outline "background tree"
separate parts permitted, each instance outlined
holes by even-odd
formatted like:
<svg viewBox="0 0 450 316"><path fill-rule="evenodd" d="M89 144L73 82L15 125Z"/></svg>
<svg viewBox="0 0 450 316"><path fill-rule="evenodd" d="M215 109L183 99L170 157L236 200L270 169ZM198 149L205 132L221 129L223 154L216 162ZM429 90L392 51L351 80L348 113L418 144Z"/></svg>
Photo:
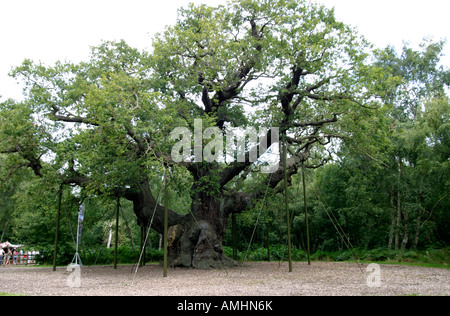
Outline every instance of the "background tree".
<svg viewBox="0 0 450 316"><path fill-rule="evenodd" d="M430 143L433 133L427 126L427 113L436 103L445 104L449 101L445 95L445 89L450 83L450 71L439 64L445 42L433 42L425 40L417 52L405 44L400 57L391 46L377 52L378 64L391 73L402 79L393 91L386 97L386 101L393 104L393 108L390 113L391 121L391 150L387 151L385 161L390 172L391 184L391 204L395 205L396 211L391 213L392 222L390 235L389 248L394 245L396 249L410 246L417 247L423 212L424 189L435 186L430 182L425 183L431 171L423 155L434 148L435 144ZM439 113L439 123L446 127L448 118L444 105ZM446 159L438 155L435 163L443 168L442 175L446 174ZM410 235L413 228L410 226L415 226L416 235L413 241ZM444 192L448 190L448 184L440 182L439 187L444 188ZM443 146L448 148L448 144L442 143ZM441 192L442 196L447 195Z"/></svg>
<svg viewBox="0 0 450 316"><path fill-rule="evenodd" d="M339 223L350 236L353 244L366 249L382 247L393 249L422 248L428 246L442 247L448 243L448 235L442 233L446 225L448 202L448 155L449 143L445 131L448 126L448 98L444 90L448 85L448 70L439 64L444 42L436 42L424 41L419 50L414 50L405 44L400 55L391 47L376 52L377 59L376 64L382 67L391 80L386 87L381 86L384 94L380 93L386 103L385 116L380 118L378 128L370 130L369 137L353 138L343 144L336 165L331 165L315 174L317 181L317 191L327 207L338 214ZM331 240L331 249L336 249L337 243L328 237L335 233L333 227L320 230L328 235L323 240ZM366 145L361 147L361 140Z"/></svg>

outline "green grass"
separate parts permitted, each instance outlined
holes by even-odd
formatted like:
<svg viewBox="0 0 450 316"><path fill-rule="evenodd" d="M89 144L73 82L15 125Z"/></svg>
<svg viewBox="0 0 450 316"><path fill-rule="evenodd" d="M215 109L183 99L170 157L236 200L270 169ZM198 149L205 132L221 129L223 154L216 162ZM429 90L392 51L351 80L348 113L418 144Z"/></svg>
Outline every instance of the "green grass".
<svg viewBox="0 0 450 316"><path fill-rule="evenodd" d="M26 296L22 294L8 293L4 292L0 292L0 297L3 296Z"/></svg>

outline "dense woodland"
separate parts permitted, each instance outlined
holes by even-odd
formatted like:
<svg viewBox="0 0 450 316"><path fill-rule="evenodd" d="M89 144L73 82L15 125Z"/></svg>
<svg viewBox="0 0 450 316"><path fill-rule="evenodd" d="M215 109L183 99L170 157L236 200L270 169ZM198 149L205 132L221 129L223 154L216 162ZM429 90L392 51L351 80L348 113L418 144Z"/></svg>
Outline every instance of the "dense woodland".
<svg viewBox="0 0 450 316"><path fill-rule="evenodd" d="M406 42L400 51L390 47L375 49L353 29L336 20L332 10L298 1L256 1L233 1L226 7L192 6L179 11L179 22L156 37L152 52L141 52L122 42L105 42L92 49L91 59L81 64L60 63L50 66L27 60L12 71L10 75L25 83L24 101L8 100L0 104L0 240L23 244L29 249L39 249L50 263L53 252L59 192L62 191L58 263L69 264L74 252L79 204L84 203L86 208L81 247L82 259L91 264L111 262L113 253L105 247L111 230L113 246L117 206L120 202L119 249L122 262L136 262L149 224L147 260L161 261L162 216L164 208L164 173L168 173L167 189L172 231L171 262L176 265L201 267L200 260L225 262L230 257L240 260L286 259L288 222L294 259L306 261L307 241L305 206L307 211L310 251L318 260L324 252L338 252L341 259L352 259L355 253L423 250L448 249L450 241L449 159L450 155L450 100L448 94L450 70L439 62L446 42L427 39L417 49ZM177 126L192 127L193 119L201 117L207 126L280 126L281 138L278 144L281 168L273 175L261 174L255 164L212 162L174 164L170 158L170 131ZM198 252L204 255L186 262L185 256L195 257ZM286 157L283 161L283 144L287 144Z"/></svg>

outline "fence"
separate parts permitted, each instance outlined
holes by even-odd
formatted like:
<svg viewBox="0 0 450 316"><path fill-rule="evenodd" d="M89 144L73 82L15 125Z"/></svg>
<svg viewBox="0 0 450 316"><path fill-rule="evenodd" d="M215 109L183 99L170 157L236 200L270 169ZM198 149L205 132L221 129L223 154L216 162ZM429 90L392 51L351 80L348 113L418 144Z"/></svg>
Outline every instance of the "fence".
<svg viewBox="0 0 450 316"><path fill-rule="evenodd" d="M41 255L37 252L38 253L33 253L29 252L31 253L17 254L11 254L13 255L4 254L2 257L0 254L0 266L15 265L36 265L38 264L36 260L39 255Z"/></svg>

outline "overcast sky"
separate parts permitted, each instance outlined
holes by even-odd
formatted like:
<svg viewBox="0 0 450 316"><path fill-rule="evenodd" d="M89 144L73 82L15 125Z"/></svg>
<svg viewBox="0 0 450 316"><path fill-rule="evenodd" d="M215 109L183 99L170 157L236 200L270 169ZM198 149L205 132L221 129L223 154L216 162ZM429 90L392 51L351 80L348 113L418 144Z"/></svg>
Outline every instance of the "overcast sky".
<svg viewBox="0 0 450 316"><path fill-rule="evenodd" d="M118 40L123 39L132 46L142 49L151 47L151 39L154 33L163 30L165 26L175 22L177 8L184 6L191 2L198 3L206 3L211 5L224 4L227 0L128 0L124 1L112 0L0 0L0 93L3 102L8 97L17 99L21 98L21 88L7 75L13 66L19 66L25 58L52 64L58 60L78 62L88 58L91 46L99 45L102 40ZM424 37L432 37L435 41L449 37L450 23L448 16L450 9L450 0L316 0L330 7L335 7L337 18L358 28L361 34L378 47L384 47L389 44L398 48L402 47L402 41L409 41L413 47L417 47ZM445 48L444 66L450 66L450 42Z"/></svg>

